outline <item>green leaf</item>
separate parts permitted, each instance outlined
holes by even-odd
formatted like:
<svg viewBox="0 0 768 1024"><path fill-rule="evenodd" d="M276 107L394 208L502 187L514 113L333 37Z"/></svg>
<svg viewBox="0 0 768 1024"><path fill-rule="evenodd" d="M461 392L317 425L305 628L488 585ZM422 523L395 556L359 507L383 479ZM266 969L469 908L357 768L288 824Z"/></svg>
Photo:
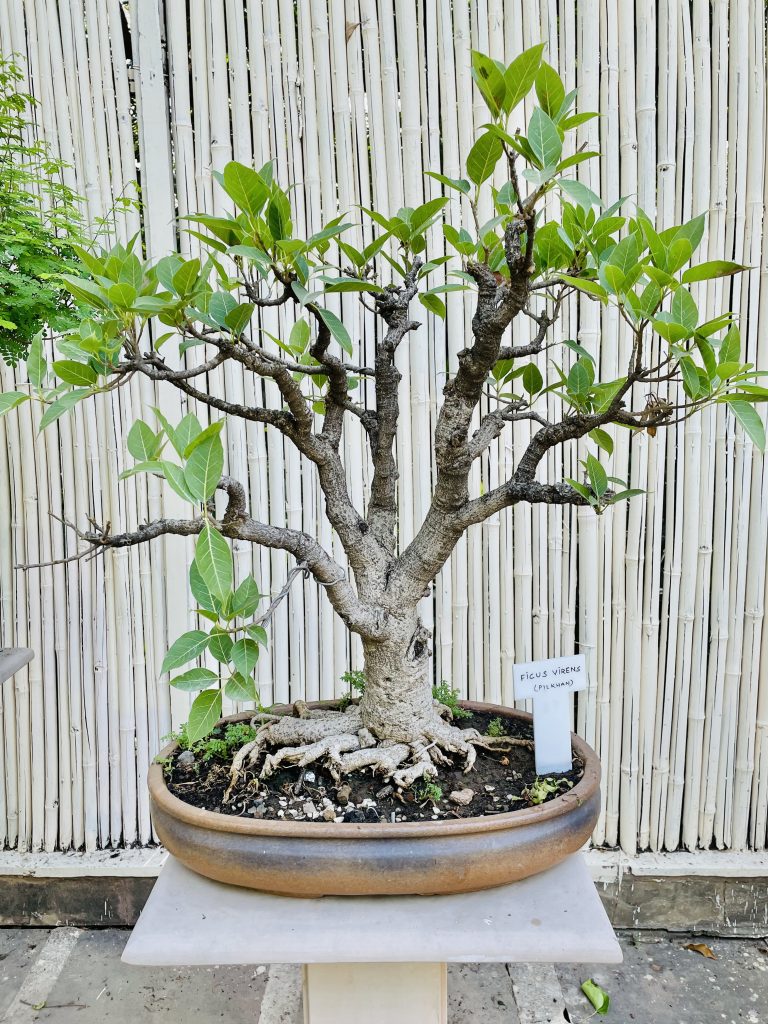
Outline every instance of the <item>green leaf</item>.
<svg viewBox="0 0 768 1024"><path fill-rule="evenodd" d="M279 189L275 189L267 206L266 215L270 232L275 240L290 239L292 228L290 202L287 195Z"/></svg>
<svg viewBox="0 0 768 1024"><path fill-rule="evenodd" d="M4 415L14 408L26 401L31 397L25 393L11 392L0 393L0 416Z"/></svg>
<svg viewBox="0 0 768 1024"><path fill-rule="evenodd" d="M540 65L545 44L539 44L526 50L511 62L505 73L505 83L506 87L503 108L505 114L509 115L514 108L528 95L534 83Z"/></svg>
<svg viewBox="0 0 768 1024"><path fill-rule="evenodd" d="M224 168L222 178L223 188L241 210L253 216L258 216L269 196L269 189L267 185L256 171L236 161L231 161Z"/></svg>
<svg viewBox="0 0 768 1024"><path fill-rule="evenodd" d="M223 601L231 592L233 571L231 551L224 537L213 527L206 525L201 532L195 547L195 562L203 581L213 597Z"/></svg>
<svg viewBox="0 0 768 1024"><path fill-rule="evenodd" d="M613 438L604 430L600 428L594 428L588 435L592 440L610 456L613 452L614 446Z"/></svg>
<svg viewBox="0 0 768 1024"><path fill-rule="evenodd" d="M458 191L466 195L469 193L471 187L470 182L464 179L453 179L437 172L427 171L426 175L433 178L450 188Z"/></svg>
<svg viewBox="0 0 768 1024"><path fill-rule="evenodd" d="M567 378L567 388L570 393L579 397L582 397L588 394L594 380L594 368L591 361L583 359L579 359L571 368Z"/></svg>
<svg viewBox="0 0 768 1024"><path fill-rule="evenodd" d="M218 420L208 425L203 431L196 420L193 426L198 426L188 441L182 453L184 458L188 458L197 447L205 442L210 438L220 434L224 425L225 420Z"/></svg>
<svg viewBox="0 0 768 1024"><path fill-rule="evenodd" d="M90 366L71 360L57 360L53 362L53 370L63 382L79 386L89 386L95 384L98 378L95 372Z"/></svg>
<svg viewBox="0 0 768 1024"><path fill-rule="evenodd" d="M728 261L718 260L703 263L687 269L682 275L682 283L691 283L724 277L739 273L750 268L744 265Z"/></svg>
<svg viewBox="0 0 768 1024"><path fill-rule="evenodd" d="M175 431L175 441L172 437L172 442L179 455L184 457L192 441L202 433L202 428L200 422L194 414L188 413L182 418Z"/></svg>
<svg viewBox="0 0 768 1024"><path fill-rule="evenodd" d="M250 676L255 668L259 657L259 645L252 639L245 638L237 641L233 646L231 650L230 659L238 671L244 676Z"/></svg>
<svg viewBox="0 0 768 1024"><path fill-rule="evenodd" d="M593 500L589 489L581 483L571 478L565 478L565 482L569 484L580 496L590 502Z"/></svg>
<svg viewBox="0 0 768 1024"><path fill-rule="evenodd" d="M187 740L191 744L205 738L212 730L221 716L222 712L222 695L220 690L205 690L195 699L190 710L190 714L186 727Z"/></svg>
<svg viewBox="0 0 768 1024"><path fill-rule="evenodd" d="M585 278L578 278L560 274L559 279L572 286L601 300L604 304L607 302L608 294L604 288L596 282Z"/></svg>
<svg viewBox="0 0 768 1024"><path fill-rule="evenodd" d="M494 134L486 131L473 145L467 157L466 165L468 176L478 186L493 174L496 165L503 153L503 145L500 139Z"/></svg>
<svg viewBox="0 0 768 1024"><path fill-rule="evenodd" d="M679 324L663 319L661 314L652 320L653 326L657 333L667 341L673 344L677 343L689 337L691 333L685 328Z"/></svg>
<svg viewBox="0 0 768 1024"><path fill-rule="evenodd" d="M227 292L215 292L210 298L207 311L210 317L220 326L226 326L226 319L229 314L236 310L238 305L236 300L232 295Z"/></svg>
<svg viewBox="0 0 768 1024"><path fill-rule="evenodd" d="M260 645L264 647L268 646L268 639L266 631L264 627L259 625L251 625L246 626L246 630L251 637Z"/></svg>
<svg viewBox="0 0 768 1024"><path fill-rule="evenodd" d="M162 471L167 481L173 490L185 501L196 501L195 497L190 491L186 483L183 469L179 466L173 463L166 461L161 461L156 464Z"/></svg>
<svg viewBox="0 0 768 1024"><path fill-rule="evenodd" d="M64 274L60 276L64 282L66 288L77 300L97 309L105 309L109 308L109 302L103 289L93 282L86 279Z"/></svg>
<svg viewBox="0 0 768 1024"><path fill-rule="evenodd" d="M595 456L588 454L586 460L586 468L592 490L595 495L600 498L604 495L608 487L608 478L604 468Z"/></svg>
<svg viewBox="0 0 768 1024"><path fill-rule="evenodd" d="M189 457L183 472L185 484L192 496L200 501L206 501L213 495L222 476L224 461L224 448L220 437L217 433L209 436L200 444L193 442L195 446Z"/></svg>
<svg viewBox="0 0 768 1024"><path fill-rule="evenodd" d="M39 430L41 431L50 425L63 415L68 412L79 402L92 393L91 389L76 389L59 398L50 405L48 407L40 422Z"/></svg>
<svg viewBox="0 0 768 1024"><path fill-rule="evenodd" d="M28 377L31 384L39 389L42 385L47 373L47 362L44 354L42 332L35 335L31 343L26 362L26 368Z"/></svg>
<svg viewBox="0 0 768 1024"><path fill-rule="evenodd" d="M137 290L131 284L125 283L118 283L109 288L107 293L110 303L119 308L124 309L129 309L137 299Z"/></svg>
<svg viewBox="0 0 768 1024"><path fill-rule="evenodd" d="M179 295L187 295L191 294L198 279L200 272L200 260L197 258L184 262L180 269L174 275L172 281L173 286Z"/></svg>
<svg viewBox="0 0 768 1024"><path fill-rule="evenodd" d="M565 90L563 82L557 72L547 62L542 62L535 76L535 90L540 105L550 118L555 119L559 112L565 99Z"/></svg>
<svg viewBox="0 0 768 1024"><path fill-rule="evenodd" d="M562 150L562 142L557 128L546 112L539 107L535 107L528 128L528 141L534 153L544 167L548 168L556 165L560 158Z"/></svg>
<svg viewBox="0 0 768 1024"><path fill-rule="evenodd" d="M613 249L607 261L609 265L617 267L626 275L637 265L643 248L637 233L632 233L620 240Z"/></svg>
<svg viewBox="0 0 768 1024"><path fill-rule="evenodd" d="M323 307L316 307L318 314L321 318L331 334L349 356L352 356L353 352L352 342L345 326L332 311Z"/></svg>
<svg viewBox="0 0 768 1024"><path fill-rule="evenodd" d="M604 1015L608 1012L610 1001L608 994L592 979L589 979L580 986L582 991L598 1014Z"/></svg>
<svg viewBox="0 0 768 1024"><path fill-rule="evenodd" d="M138 420L132 425L127 438L127 447L129 452L133 457L141 462L152 461L158 453L158 437L144 421Z"/></svg>
<svg viewBox="0 0 768 1024"><path fill-rule="evenodd" d="M765 427L761 418L752 405L746 401L739 399L733 399L729 396L725 396L725 400L732 411L748 435L761 452L765 451L766 443Z"/></svg>
<svg viewBox="0 0 768 1024"><path fill-rule="evenodd" d="M684 385L684 389L690 398L695 399L699 394L700 390L700 384L696 366L692 359L688 356L684 356L680 359L679 363Z"/></svg>
<svg viewBox="0 0 768 1024"><path fill-rule="evenodd" d="M502 109L506 92L505 76L494 60L478 51L472 51L472 75L489 109L494 116Z"/></svg>
<svg viewBox="0 0 768 1024"><path fill-rule="evenodd" d="M447 197L438 197L426 202L413 210L410 221L411 228L415 231L423 233L426 228L433 220L436 215L449 201Z"/></svg>
<svg viewBox="0 0 768 1024"><path fill-rule="evenodd" d="M254 702L258 700L258 696L253 678L243 676L240 672L235 672L226 683L224 691L227 698L235 702Z"/></svg>
<svg viewBox="0 0 768 1024"><path fill-rule="evenodd" d="M521 379L524 389L530 394L534 394L538 392L542 389L544 383L542 375L538 367L535 363L531 362L526 365L523 370Z"/></svg>
<svg viewBox="0 0 768 1024"><path fill-rule="evenodd" d="M672 243L681 239L687 240L691 247L691 252L694 252L700 244L705 229L706 221L706 214L699 215L677 229L672 236ZM664 239L667 237L667 232L663 232Z"/></svg>
<svg viewBox="0 0 768 1024"><path fill-rule="evenodd" d="M193 560L190 567L189 574L189 583L192 594L200 607L208 611L217 612L218 610L216 601L204 580L197 565L196 561Z"/></svg>
<svg viewBox="0 0 768 1024"><path fill-rule="evenodd" d="M170 685L180 690L188 692L193 692L207 688L219 679L217 673L209 669L196 667L170 680Z"/></svg>
<svg viewBox="0 0 768 1024"><path fill-rule="evenodd" d="M419 294L419 300L424 307L441 318L445 320L446 312L446 307L445 302L436 295L431 293Z"/></svg>
<svg viewBox="0 0 768 1024"><path fill-rule="evenodd" d="M208 649L211 655L218 661L222 663L229 663L231 653L233 646L233 642L229 633L216 626L211 632L208 645Z"/></svg>
<svg viewBox="0 0 768 1024"><path fill-rule="evenodd" d="M252 576L248 576L243 581L236 589L233 597L232 606L232 612L236 615L243 618L248 618L253 615L260 601L262 596L259 591L258 586L255 580Z"/></svg>
<svg viewBox="0 0 768 1024"><path fill-rule="evenodd" d="M208 634L199 630L194 630L183 634L174 642L165 656L160 670L162 675L171 670L199 657L206 649L208 645Z"/></svg>
<svg viewBox="0 0 768 1024"><path fill-rule="evenodd" d="M291 329L288 344L290 349L297 353L302 353L306 350L310 337L310 327L307 321L300 319L295 322Z"/></svg>
<svg viewBox="0 0 768 1024"><path fill-rule="evenodd" d="M719 350L719 354L718 363L723 363L738 362L741 354L741 348L740 333L737 325L733 324L726 333Z"/></svg>
<svg viewBox="0 0 768 1024"><path fill-rule="evenodd" d="M615 504L620 501L627 500L633 497L647 493L642 489L626 489L616 493L612 497L608 499L608 504Z"/></svg>
<svg viewBox="0 0 768 1024"><path fill-rule="evenodd" d="M231 330L234 335L238 336L242 334L250 322L255 308L254 304L245 302L247 303L241 303L229 311L225 317L225 323Z"/></svg>
<svg viewBox="0 0 768 1024"><path fill-rule="evenodd" d="M602 207L602 201L599 196L580 181L565 179L560 179L557 183L560 190L577 204L581 208L586 212L593 206Z"/></svg>
<svg viewBox="0 0 768 1024"><path fill-rule="evenodd" d="M581 112L565 119L560 122L561 126L564 130L571 130L595 118L600 116L598 112Z"/></svg>
<svg viewBox="0 0 768 1024"><path fill-rule="evenodd" d="M674 321L682 325L691 333L696 327L698 322L698 309L694 300L689 291L685 287L681 286L675 291L671 305L671 313Z"/></svg>

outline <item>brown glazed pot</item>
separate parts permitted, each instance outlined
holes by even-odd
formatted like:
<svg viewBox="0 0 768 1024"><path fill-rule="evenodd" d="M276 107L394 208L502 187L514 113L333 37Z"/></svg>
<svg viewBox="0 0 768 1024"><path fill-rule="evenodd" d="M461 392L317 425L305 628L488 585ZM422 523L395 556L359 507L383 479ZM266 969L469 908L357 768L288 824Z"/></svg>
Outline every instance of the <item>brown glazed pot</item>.
<svg viewBox="0 0 768 1024"><path fill-rule="evenodd" d="M197 873L222 882L282 895L312 897L325 895L444 894L474 891L505 884L548 869L582 847L589 838L599 815L600 762L596 754L581 738L572 735L573 750L584 763L584 776L572 790L542 805L496 815L436 821L385 823L328 823L248 819L198 809L174 797L167 788L160 764L152 764L149 774L152 819L160 841L179 860ZM531 721L530 714L490 704L461 702L467 709ZM159 757L169 757L176 744L164 748Z"/></svg>

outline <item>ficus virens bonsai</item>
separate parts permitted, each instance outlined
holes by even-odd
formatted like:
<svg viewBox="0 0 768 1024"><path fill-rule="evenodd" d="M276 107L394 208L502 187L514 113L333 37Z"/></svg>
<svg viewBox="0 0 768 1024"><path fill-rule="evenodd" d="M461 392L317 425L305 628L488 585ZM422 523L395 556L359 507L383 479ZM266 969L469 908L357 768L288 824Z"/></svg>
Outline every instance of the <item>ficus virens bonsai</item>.
<svg viewBox="0 0 768 1024"><path fill-rule="evenodd" d="M243 541L286 551L319 582L339 617L362 640L366 686L361 698L339 711L312 711L299 701L292 716L256 715L257 735L235 757L232 776L257 763L265 776L284 763L326 762L337 775L369 765L402 787L433 775L450 754L472 765L476 746L508 747L515 739L455 728L431 692L430 633L419 617L419 605L465 530L520 502L604 508L640 493L608 475L612 425L636 433L675 424L715 403L725 403L755 444L764 447L764 429L754 405L768 397L742 353L737 323L728 311L702 323L690 285L745 269L732 261L692 262L704 230L704 217L658 231L648 216L622 202L610 207L574 176L577 165L597 155L573 146L574 130L596 114L575 111L575 99L535 45L506 66L477 52L472 73L490 114L456 179L428 172L446 194L395 213L363 209L369 243L360 249L349 243L347 215L335 217L308 238L297 237L292 221L291 193L277 182L271 163L257 170L233 161L216 178L236 209L235 215L189 217L203 256L186 260L176 253L151 263L129 246L98 253L78 248L85 278L66 277L68 287L86 314L79 329L57 341L58 357L49 366L38 338L27 361L31 389L2 395L2 409L30 400L44 404L43 429L88 397L142 375L208 410L205 426L191 412L173 424L160 412L133 424L126 443L137 464L127 473L156 473L189 506L186 518L162 518L119 533L97 528L77 531L91 551L137 545L168 534L196 537L189 584L203 625L175 640L162 666L176 688L197 692L187 729L190 741L209 733L221 713L222 691L235 701L256 701L256 663L266 634L256 615L261 595L250 575L235 585L230 541ZM430 506L409 544L398 544L398 462L408 462L408 452L395 453L402 383L395 356L419 326L416 315L445 317L444 292L460 289L472 307L471 330L447 376L431 441L434 467ZM279 432L318 477L328 519L347 556L349 571L310 533L254 519L244 484L226 473L222 434L230 416ZM600 353L551 334L567 299L575 294L615 309L629 343L619 377L600 377ZM507 480L481 493L470 492L470 470L502 433L519 421L530 421L531 435ZM354 506L341 453L343 432L350 418L360 421L373 476L365 508ZM272 384L256 393L280 396L274 403L244 404L208 393L205 375L226 363ZM374 358L366 365L352 337L327 300L338 293L354 293L376 319ZM581 479L541 480L540 467L550 449L588 438ZM260 312L282 306L291 329L278 338L262 329ZM368 377L375 400L366 407L354 395L359 378ZM181 367L164 353L178 343L185 357ZM437 225L447 243L430 252ZM535 357L547 351L547 377ZM432 285L438 267L449 283ZM618 338L603 336L602 345L619 346ZM219 668L199 667L203 654Z"/></svg>

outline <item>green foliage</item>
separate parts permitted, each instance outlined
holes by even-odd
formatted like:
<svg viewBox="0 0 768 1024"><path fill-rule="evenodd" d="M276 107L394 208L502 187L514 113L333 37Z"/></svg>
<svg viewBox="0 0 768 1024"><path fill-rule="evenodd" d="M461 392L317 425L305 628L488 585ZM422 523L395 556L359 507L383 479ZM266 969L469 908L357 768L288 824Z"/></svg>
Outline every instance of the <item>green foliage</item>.
<svg viewBox="0 0 768 1024"><path fill-rule="evenodd" d="M423 779L414 787L414 792L417 802L423 803L428 802L435 804L441 800L443 796L443 788L438 784L428 779Z"/></svg>
<svg viewBox="0 0 768 1024"><path fill-rule="evenodd" d="M197 613L212 626L183 633L172 645L162 661L161 672L168 672L208 655L218 662L218 670L196 665L170 679L170 684L178 689L198 694L191 707L185 734L188 744L193 745L210 734L222 714L222 692L232 701L260 703L255 677L261 647L266 646L267 636L263 626L252 620L262 597L252 576L247 577L233 589L233 564L229 544L213 524L205 526L199 535L189 575L191 593L198 603ZM195 424L187 423L170 430L179 448L191 437L184 450L199 450L202 445L196 443L206 432L196 430Z"/></svg>
<svg viewBox="0 0 768 1024"><path fill-rule="evenodd" d="M494 717L489 722L486 732L489 737L497 738L507 735L507 731L500 717Z"/></svg>
<svg viewBox="0 0 768 1024"><path fill-rule="evenodd" d="M35 99L19 89L24 77L21 68L11 59L0 56L0 357L12 365L25 358L32 340L38 332L47 327L60 331L73 326L78 321L78 314L69 292L62 287L58 276L64 272L76 273L77 262L72 244L80 235L80 198L63 183L65 165L51 154L47 145L36 136L34 121Z"/></svg>
<svg viewBox="0 0 768 1024"><path fill-rule="evenodd" d="M453 689L447 681L442 680L440 684L433 685L432 692L433 699L449 709L455 719L470 718L472 713L463 708L458 704L459 696L459 690Z"/></svg>
<svg viewBox="0 0 768 1024"><path fill-rule="evenodd" d="M206 737L193 742L190 739L187 725L183 724L179 730L163 738L177 743L180 750L190 750L197 756L207 763L215 758L226 760L230 759L234 753L246 744L254 739L257 731L247 722L236 722L227 724L223 731L219 726ZM157 762L170 769L172 763L170 759L165 759Z"/></svg>
<svg viewBox="0 0 768 1024"><path fill-rule="evenodd" d="M359 670L349 670L342 675L341 679L350 687L350 691L354 690L361 694L365 691L366 681L364 672Z"/></svg>
<svg viewBox="0 0 768 1024"><path fill-rule="evenodd" d="M537 777L533 783L523 791L523 798L531 805L537 805L542 803L550 796L565 792L571 788L573 784L568 779L554 779L550 777L542 778Z"/></svg>

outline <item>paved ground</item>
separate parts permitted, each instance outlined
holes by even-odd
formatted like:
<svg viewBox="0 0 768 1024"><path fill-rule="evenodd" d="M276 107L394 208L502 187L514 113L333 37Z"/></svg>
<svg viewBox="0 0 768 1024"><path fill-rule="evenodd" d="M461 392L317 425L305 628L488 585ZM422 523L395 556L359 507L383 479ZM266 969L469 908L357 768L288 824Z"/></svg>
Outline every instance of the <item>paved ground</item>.
<svg viewBox="0 0 768 1024"><path fill-rule="evenodd" d="M592 976L611 996L611 1006L603 1021L615 1024L768 1024L768 943L764 940L691 939L645 932L620 936L625 958L622 966L454 965L449 971L450 1024L583 1024L593 1011L579 990L583 980ZM0 929L0 1021L4 1024L154 1024L165 1021L175 1024L227 1024L246 1021L262 1024L299 1024L301 1018L299 970L293 966L174 969L154 969L123 966L119 958L129 932L121 929L88 930L64 929ZM683 948L688 941L706 941L717 959L713 960Z"/></svg>

